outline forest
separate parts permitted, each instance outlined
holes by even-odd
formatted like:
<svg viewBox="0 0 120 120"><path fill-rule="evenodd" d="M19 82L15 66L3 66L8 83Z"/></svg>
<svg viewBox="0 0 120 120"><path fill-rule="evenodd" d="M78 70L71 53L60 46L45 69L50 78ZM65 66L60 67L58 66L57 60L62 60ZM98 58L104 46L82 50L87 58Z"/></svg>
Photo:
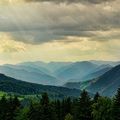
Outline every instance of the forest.
<svg viewBox="0 0 120 120"><path fill-rule="evenodd" d="M0 100L0 120L120 120L120 88L119 88L115 96L112 98L100 96L99 93L97 93L92 97L90 97L87 91L83 90L80 95L79 98L74 98L67 97L61 100L55 100L49 99L48 95L47 93L43 93L37 102L30 100L28 104L23 104L19 97L15 96L2 96Z"/></svg>

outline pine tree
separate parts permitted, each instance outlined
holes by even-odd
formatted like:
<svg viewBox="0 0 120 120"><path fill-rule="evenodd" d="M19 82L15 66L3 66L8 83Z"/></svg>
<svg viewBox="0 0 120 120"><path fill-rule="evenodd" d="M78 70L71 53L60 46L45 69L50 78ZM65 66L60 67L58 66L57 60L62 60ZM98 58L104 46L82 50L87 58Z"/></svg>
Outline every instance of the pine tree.
<svg viewBox="0 0 120 120"><path fill-rule="evenodd" d="M38 106L40 105L36 104L38 105L31 103L33 102L31 102L28 113L27 114L29 120L39 120L40 119L39 116L39 111L40 113L39 108Z"/></svg>
<svg viewBox="0 0 120 120"><path fill-rule="evenodd" d="M113 112L113 119L116 120L120 120L120 88L119 88L116 95L114 100L112 112Z"/></svg>
<svg viewBox="0 0 120 120"><path fill-rule="evenodd" d="M16 109L20 106L20 102L17 96L14 96L13 100L14 108L15 109Z"/></svg>
<svg viewBox="0 0 120 120"><path fill-rule="evenodd" d="M6 119L7 120L13 119L14 120L15 113L13 99L11 95L10 96L8 100L8 104L7 102L8 106L7 110L8 108L7 112Z"/></svg>
<svg viewBox="0 0 120 120"><path fill-rule="evenodd" d="M42 96L41 101L41 105L42 105L45 106L43 105L48 106L49 104L49 98L47 93L43 93Z"/></svg>
<svg viewBox="0 0 120 120"><path fill-rule="evenodd" d="M92 118L91 112L92 112L91 104L91 100L88 94L85 90L83 90L79 99L78 103L78 107L75 109L77 109L75 115L76 113L75 118L76 116L75 120L91 120Z"/></svg>
<svg viewBox="0 0 120 120"><path fill-rule="evenodd" d="M93 104L93 109L92 113L93 117L93 120L113 120L112 117L112 112L111 107L112 109L112 104L111 99L110 99L106 97L100 97L97 102Z"/></svg>
<svg viewBox="0 0 120 120"><path fill-rule="evenodd" d="M65 104L65 112L66 114L70 113L71 115L72 111L72 105L71 98L69 96L67 99L66 97Z"/></svg>
<svg viewBox="0 0 120 120"><path fill-rule="evenodd" d="M16 96L14 97L12 97L11 94L7 101L7 109L6 113L7 111L6 118L5 120L15 120L17 113L18 108L19 110L20 102Z"/></svg>
<svg viewBox="0 0 120 120"><path fill-rule="evenodd" d="M29 109L28 116L29 120L57 120L56 114L54 110L54 108L51 103L50 104L49 98L47 94L48 93L44 93L43 92L42 97L40 101L40 103L32 104L31 105Z"/></svg>
<svg viewBox="0 0 120 120"><path fill-rule="evenodd" d="M62 117L62 120L63 120L68 113L72 113L72 105L71 98L69 97L62 100L61 111L62 116L61 114Z"/></svg>
<svg viewBox="0 0 120 120"><path fill-rule="evenodd" d="M79 113L78 112L78 108L79 104L78 103L78 99L76 98L77 99L73 99L72 106L72 112L74 119L75 120L77 119Z"/></svg>
<svg viewBox="0 0 120 120"><path fill-rule="evenodd" d="M98 92L97 92L94 97L94 100L92 100L96 103L100 96Z"/></svg>
<svg viewBox="0 0 120 120"><path fill-rule="evenodd" d="M60 100L58 100L54 102L56 115L57 115L58 120L62 120L61 115L61 104Z"/></svg>
<svg viewBox="0 0 120 120"><path fill-rule="evenodd" d="M41 119L39 120L57 120L57 116L52 105L50 103L49 98L47 94L48 93L44 93L42 94L41 103L41 109L40 107L41 113L40 112L41 116Z"/></svg>
<svg viewBox="0 0 120 120"><path fill-rule="evenodd" d="M8 107L6 96L2 96L1 100L0 101L0 120L6 120L7 111Z"/></svg>

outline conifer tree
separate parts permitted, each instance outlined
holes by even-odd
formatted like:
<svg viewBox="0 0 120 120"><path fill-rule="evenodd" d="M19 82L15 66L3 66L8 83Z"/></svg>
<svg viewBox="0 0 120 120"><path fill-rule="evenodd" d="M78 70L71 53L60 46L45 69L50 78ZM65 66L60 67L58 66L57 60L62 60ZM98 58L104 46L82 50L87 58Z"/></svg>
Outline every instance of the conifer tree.
<svg viewBox="0 0 120 120"><path fill-rule="evenodd" d="M7 111L8 107L6 96L2 96L1 100L0 101L0 120L6 120Z"/></svg>
<svg viewBox="0 0 120 120"><path fill-rule="evenodd" d="M31 104L30 109L28 114L29 120L57 120L56 114L53 107L50 103L49 98L47 94L48 93L44 93L43 92L42 97L40 101L40 103L35 104Z"/></svg>
<svg viewBox="0 0 120 120"><path fill-rule="evenodd" d="M81 94L78 102L78 106L75 115L76 113L75 118L76 116L75 120L91 120L92 118L91 112L92 112L91 104L91 100L88 94L84 89Z"/></svg>
<svg viewBox="0 0 120 120"><path fill-rule="evenodd" d="M20 101L18 99L16 95L16 97L12 97L11 94L7 101L7 109L6 113L7 111L6 120L15 120L17 114L17 110L18 110L20 105Z"/></svg>
<svg viewBox="0 0 120 120"><path fill-rule="evenodd" d="M98 102L96 101L98 100L100 96L98 92L97 92L94 97L94 102Z"/></svg>
<svg viewBox="0 0 120 120"><path fill-rule="evenodd" d="M65 103L65 107L66 109L65 110L66 114L70 113L71 115L72 111L72 105L71 98L69 96L67 99L66 97Z"/></svg>
<svg viewBox="0 0 120 120"><path fill-rule="evenodd" d="M29 120L39 120L40 119L40 115L39 112L40 114L40 109L38 108L40 108L38 104L34 104L31 102L28 113L27 115Z"/></svg>
<svg viewBox="0 0 120 120"><path fill-rule="evenodd" d="M93 109L92 113L93 117L93 120L113 120L112 117L112 112L111 107L112 109L112 104L111 99L110 99L106 97L100 97L97 102L93 104Z"/></svg>
<svg viewBox="0 0 120 120"><path fill-rule="evenodd" d="M57 120L57 117L55 116L57 116L52 105L50 103L49 98L47 93L43 93L42 95L41 102L41 109L40 107L41 113L41 119L39 120Z"/></svg>
<svg viewBox="0 0 120 120"><path fill-rule="evenodd" d="M55 101L54 105L55 103L55 110L58 120L62 120L61 117L61 104L60 100L56 100L58 101Z"/></svg>
<svg viewBox="0 0 120 120"><path fill-rule="evenodd" d="M46 106L50 105L49 104L49 98L47 93L43 93L42 96L41 101L41 105Z"/></svg>
<svg viewBox="0 0 120 120"><path fill-rule="evenodd" d="M15 109L16 109L20 106L20 102L17 96L14 96L13 100L14 108Z"/></svg>
<svg viewBox="0 0 120 120"><path fill-rule="evenodd" d="M72 113L72 105L71 98L69 97L64 99L63 98L61 108L62 120L66 118L65 117L68 113Z"/></svg>
<svg viewBox="0 0 120 120"><path fill-rule="evenodd" d="M112 111L113 113L113 119L116 120L120 120L120 88L119 88L116 95L114 99Z"/></svg>

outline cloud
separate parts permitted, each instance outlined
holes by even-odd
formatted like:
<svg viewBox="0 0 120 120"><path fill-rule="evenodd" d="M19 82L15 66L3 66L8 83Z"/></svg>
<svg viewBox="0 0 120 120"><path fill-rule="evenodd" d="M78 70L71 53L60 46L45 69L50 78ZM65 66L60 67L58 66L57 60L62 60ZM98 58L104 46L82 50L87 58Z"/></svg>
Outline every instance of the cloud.
<svg viewBox="0 0 120 120"><path fill-rule="evenodd" d="M69 61L88 60L92 59L113 60L120 60L120 44L119 39L120 41L120 0L73 0L41 0L37 2L33 1L26 2L20 3L20 0L12 0L9 3L8 0L0 0L0 63L15 63L23 61L36 61L40 60L45 61Z"/></svg>
<svg viewBox="0 0 120 120"><path fill-rule="evenodd" d="M63 39L59 41L44 43L46 44L30 45L27 44L27 46L25 52L15 52L11 54L4 55L4 61L4 62L9 61L6 63L14 63L24 61L39 61L37 60L46 61L71 61L88 60L94 59L101 60L119 60L119 51L120 45L119 40L105 41L104 42L92 41L92 42L86 39L88 38L81 39L78 37L67 37L68 41L72 41L70 42L65 43ZM74 39L76 42L73 41ZM5 57L6 57L7 57L6 60ZM1 53L0 55L1 57Z"/></svg>
<svg viewBox="0 0 120 120"><path fill-rule="evenodd" d="M58 4L62 3L71 4L76 3L89 4L97 4L106 3L114 1L117 1L115 0L0 0L0 4L4 4L2 5L9 4L13 4L27 2L41 2L39 3L44 2L50 2Z"/></svg>
<svg viewBox="0 0 120 120"><path fill-rule="evenodd" d="M1 33L0 36L0 53L10 53L23 52L26 50L25 45L25 44L18 42L17 42L13 40L12 40L11 36L8 35L10 34Z"/></svg>
<svg viewBox="0 0 120 120"><path fill-rule="evenodd" d="M41 2L40 4L38 3L34 3L22 4L11 6L1 6L0 9L0 31L9 34L13 40L17 41L21 41L26 43L35 44L39 44L58 40L58 41L67 39L65 40L69 42L71 42L66 38L71 37L80 37L80 39L85 38L86 38L91 41L107 41L111 40L118 39L120 38L119 34L120 28L120 10L119 5L120 1L118 0L113 1L115 2L109 2L106 4L101 4L93 6L88 4L83 4L79 3L75 4L56 4L52 2L45 3ZM88 1L92 3L97 0L90 0ZM105 0L98 0L99 3L101 3L99 1L107 1ZM117 32L112 32L112 31L116 31Z"/></svg>
<svg viewBox="0 0 120 120"><path fill-rule="evenodd" d="M24 0L27 2L48 2L61 3L69 3L67 4L74 3L84 3L97 4L108 2L114 1L112 0Z"/></svg>

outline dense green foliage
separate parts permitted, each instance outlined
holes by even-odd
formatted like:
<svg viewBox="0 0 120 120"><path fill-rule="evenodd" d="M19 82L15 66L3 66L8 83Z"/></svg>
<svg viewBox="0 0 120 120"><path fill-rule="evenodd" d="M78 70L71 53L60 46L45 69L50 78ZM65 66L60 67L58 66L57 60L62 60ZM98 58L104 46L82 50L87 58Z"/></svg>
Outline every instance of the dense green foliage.
<svg viewBox="0 0 120 120"><path fill-rule="evenodd" d="M17 113L20 108L20 102L16 96L14 97L10 96L7 100L5 96L3 96L0 101L0 120L15 120L15 118L17 115Z"/></svg>
<svg viewBox="0 0 120 120"><path fill-rule="evenodd" d="M43 93L42 95L37 102L31 101L30 101L28 105L23 105L21 101L15 96L10 96L9 98L5 96L3 96L0 100L0 120L120 120L120 89L118 89L118 91L116 95L113 99L106 97L101 97L97 92L93 99L89 95L84 89L78 99L71 99L69 96L67 99L67 97L62 100L52 100L48 97L47 93Z"/></svg>

